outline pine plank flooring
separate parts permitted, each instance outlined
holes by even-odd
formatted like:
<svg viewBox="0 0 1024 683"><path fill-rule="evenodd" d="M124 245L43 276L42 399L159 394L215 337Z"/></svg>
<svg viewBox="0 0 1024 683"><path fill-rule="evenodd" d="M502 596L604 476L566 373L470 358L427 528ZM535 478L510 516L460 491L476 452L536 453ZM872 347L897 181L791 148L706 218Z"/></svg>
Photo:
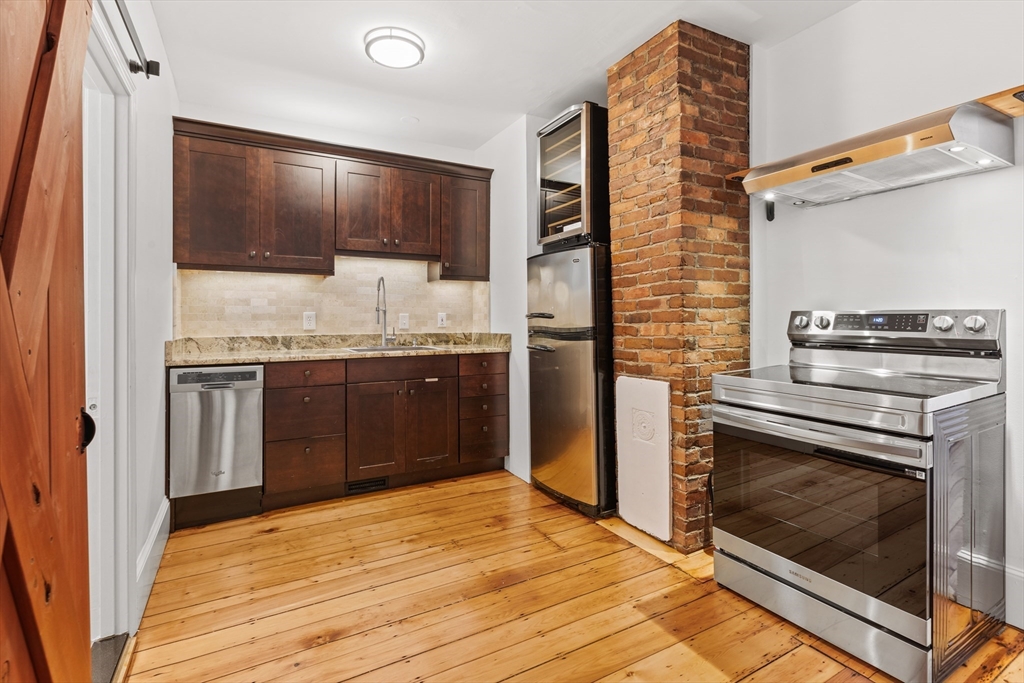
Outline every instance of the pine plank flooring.
<svg viewBox="0 0 1024 683"><path fill-rule="evenodd" d="M131 683L158 681L252 682L257 681L701 681L861 683L890 681L889 677L714 583L711 554L703 552L685 556L614 519L596 523L560 505L504 471L273 512L171 534L139 631L128 678ZM1024 634L1010 627L974 656L951 680L966 683L1023 683Z"/></svg>

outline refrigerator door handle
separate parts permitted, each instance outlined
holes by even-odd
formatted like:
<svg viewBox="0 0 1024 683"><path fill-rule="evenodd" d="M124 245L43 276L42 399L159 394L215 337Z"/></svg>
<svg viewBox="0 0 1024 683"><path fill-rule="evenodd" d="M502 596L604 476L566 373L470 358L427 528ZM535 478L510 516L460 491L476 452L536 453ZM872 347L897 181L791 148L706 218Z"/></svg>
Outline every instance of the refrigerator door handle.
<svg viewBox="0 0 1024 683"><path fill-rule="evenodd" d="M557 350L554 347L546 345L527 344L527 348L530 350L549 352L553 353Z"/></svg>
<svg viewBox="0 0 1024 683"><path fill-rule="evenodd" d="M539 318L550 319L554 319L555 315L551 313L539 312L534 313L529 313L524 316L528 319Z"/></svg>

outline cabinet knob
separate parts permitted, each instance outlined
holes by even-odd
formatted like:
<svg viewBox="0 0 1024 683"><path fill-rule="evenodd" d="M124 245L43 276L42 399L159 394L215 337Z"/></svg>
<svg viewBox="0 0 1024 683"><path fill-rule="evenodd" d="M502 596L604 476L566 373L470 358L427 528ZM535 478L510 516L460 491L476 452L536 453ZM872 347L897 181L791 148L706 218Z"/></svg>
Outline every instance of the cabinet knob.
<svg viewBox="0 0 1024 683"><path fill-rule="evenodd" d="M256 251L250 251L249 255L249 259L250 257L252 259L256 257Z"/></svg>
<svg viewBox="0 0 1024 683"><path fill-rule="evenodd" d="M399 246L400 243L398 239L395 239L394 241L394 245L397 246Z"/></svg>
<svg viewBox="0 0 1024 683"><path fill-rule="evenodd" d="M481 409L485 411L488 410L488 406L487 404L483 404Z"/></svg>
<svg viewBox="0 0 1024 683"><path fill-rule="evenodd" d="M446 269L450 268L450 263L448 262L444 262L444 268Z"/></svg>
<svg viewBox="0 0 1024 683"><path fill-rule="evenodd" d="M303 402L305 403L309 403L311 399L309 398L311 397L307 396L303 398Z"/></svg>
<svg viewBox="0 0 1024 683"><path fill-rule="evenodd" d="M387 238L383 238L383 244L386 245L388 244L388 240Z"/></svg>
<svg viewBox="0 0 1024 683"><path fill-rule="evenodd" d="M305 447L304 451L307 454L311 453L311 447Z"/></svg>
<svg viewBox="0 0 1024 683"><path fill-rule="evenodd" d="M269 259L271 255L269 251L266 251L264 254L264 258L267 259Z"/></svg>
<svg viewBox="0 0 1024 683"><path fill-rule="evenodd" d="M311 371L310 370L306 370L304 373L305 378L306 377L308 377L311 375Z"/></svg>
<svg viewBox="0 0 1024 683"><path fill-rule="evenodd" d="M398 395L402 395L403 394L403 390L401 389L400 388L397 392Z"/></svg>
<svg viewBox="0 0 1024 683"><path fill-rule="evenodd" d="M487 389L488 387L489 386L485 383L481 385L483 389Z"/></svg>
<svg viewBox="0 0 1024 683"><path fill-rule="evenodd" d="M414 389L410 389L409 392L409 394L410 396L414 394Z"/></svg>
<svg viewBox="0 0 1024 683"><path fill-rule="evenodd" d="M488 367L488 363L486 361L482 361L484 362L481 362L481 366L485 368Z"/></svg>
<svg viewBox="0 0 1024 683"><path fill-rule="evenodd" d="M488 427L487 426L483 426L482 429L483 432L487 432L488 431Z"/></svg>

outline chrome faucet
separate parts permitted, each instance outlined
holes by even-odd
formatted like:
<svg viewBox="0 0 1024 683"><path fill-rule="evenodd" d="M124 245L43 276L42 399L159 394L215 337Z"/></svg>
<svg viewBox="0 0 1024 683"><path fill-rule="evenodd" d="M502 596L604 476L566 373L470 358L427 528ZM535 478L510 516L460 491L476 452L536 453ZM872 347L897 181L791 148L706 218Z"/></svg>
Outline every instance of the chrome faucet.
<svg viewBox="0 0 1024 683"><path fill-rule="evenodd" d="M386 330L387 326L386 289L385 281L383 276L378 278L377 287L377 303L376 307L377 319L377 323L382 323L381 332L381 347L387 347L390 342L396 341L397 337L396 335L388 337ZM383 291L383 307L381 306L382 296Z"/></svg>

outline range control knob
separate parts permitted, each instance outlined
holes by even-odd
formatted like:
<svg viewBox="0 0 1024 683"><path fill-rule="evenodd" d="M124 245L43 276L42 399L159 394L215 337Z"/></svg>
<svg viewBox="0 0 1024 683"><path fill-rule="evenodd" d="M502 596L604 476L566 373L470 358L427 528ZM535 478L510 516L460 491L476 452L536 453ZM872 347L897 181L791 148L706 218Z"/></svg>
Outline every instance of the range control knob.
<svg viewBox="0 0 1024 683"><path fill-rule="evenodd" d="M802 329L806 328L809 324L809 319L805 316L801 315L794 318L793 323L797 328Z"/></svg>
<svg viewBox="0 0 1024 683"><path fill-rule="evenodd" d="M964 328L973 333L980 333L987 327L987 323L985 319L979 316L970 316L964 320Z"/></svg>
<svg viewBox="0 0 1024 683"><path fill-rule="evenodd" d="M831 322L829 318L825 316L818 316L814 319L814 323L817 328L824 330L830 328Z"/></svg>
<svg viewBox="0 0 1024 683"><path fill-rule="evenodd" d="M953 319L947 316L938 316L933 321L934 328L940 331L945 332L953 328L954 324Z"/></svg>

